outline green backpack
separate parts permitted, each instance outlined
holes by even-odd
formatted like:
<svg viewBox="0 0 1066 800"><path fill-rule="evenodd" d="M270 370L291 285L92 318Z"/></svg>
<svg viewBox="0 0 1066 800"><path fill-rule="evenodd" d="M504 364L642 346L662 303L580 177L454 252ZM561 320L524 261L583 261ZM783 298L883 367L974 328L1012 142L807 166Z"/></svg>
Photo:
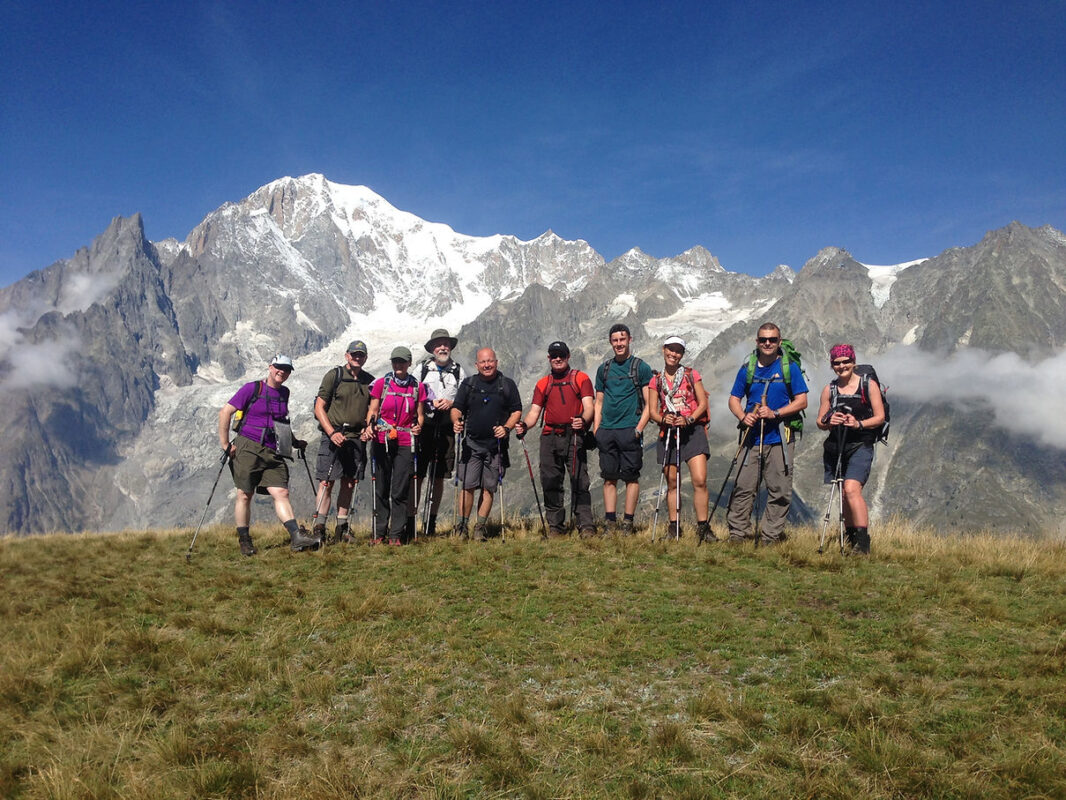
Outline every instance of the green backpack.
<svg viewBox="0 0 1066 800"><path fill-rule="evenodd" d="M798 368L806 380L806 373L802 370L801 355L789 339L781 339L778 351L782 366L782 375L790 401L794 398L791 380L791 369L793 364ZM797 435L802 435L805 412L801 411L797 414L784 418L785 425ZM756 349L751 354L747 362L746 373L746 393L750 391L753 382L757 362L758 350Z"/></svg>

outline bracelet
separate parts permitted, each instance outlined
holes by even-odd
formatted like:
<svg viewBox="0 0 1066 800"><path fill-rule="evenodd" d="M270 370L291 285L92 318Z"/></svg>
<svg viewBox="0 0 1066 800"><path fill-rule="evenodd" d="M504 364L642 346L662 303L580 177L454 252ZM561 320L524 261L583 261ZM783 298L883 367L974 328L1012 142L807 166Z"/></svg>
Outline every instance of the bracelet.
<svg viewBox="0 0 1066 800"><path fill-rule="evenodd" d="M864 427L863 423L860 419L858 422L858 427L859 429L863 429Z"/></svg>

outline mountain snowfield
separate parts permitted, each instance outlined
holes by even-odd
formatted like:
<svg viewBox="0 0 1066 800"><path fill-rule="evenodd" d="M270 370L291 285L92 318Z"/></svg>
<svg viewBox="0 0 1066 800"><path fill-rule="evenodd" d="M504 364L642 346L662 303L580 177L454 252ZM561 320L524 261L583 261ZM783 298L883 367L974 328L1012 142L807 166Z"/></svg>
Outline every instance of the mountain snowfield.
<svg viewBox="0 0 1066 800"><path fill-rule="evenodd" d="M608 353L607 330L617 320L631 324L637 354L658 368L660 340L674 334L688 341L687 363L702 371L711 400L711 482L717 484L736 446L736 430L725 408L726 395L760 321L775 319L804 352L812 405L830 377L823 353L835 341L852 340L893 387L893 436L879 451L870 488L874 514L899 512L926 524L1065 530L1066 474L1060 454L1066 423L1034 421L1000 396L1004 385L1045 385L1048 397L1063 391L1038 373L1060 363L1066 338L1066 237L1058 230L1011 223L974 245L895 265L863 265L838 247L826 247L795 272L783 264L761 279L727 270L702 246L659 260L635 247L608 263L584 241L563 240L551 231L529 241L506 235L471 237L397 209L367 187L335 184L318 175L279 179L210 213L184 239L147 243L139 216L118 219L87 248L0 291L0 383L8 392L3 423L11 433L0 469L0 512L7 527L16 531L142 528L195 523L218 470L217 412L243 382L264 377L267 361L279 350L295 358L291 411L297 435L318 444L311 406L319 383L354 338L369 344L368 372L383 375L393 346L404 345L424 359L423 343L438 326L459 337L458 359L470 369L475 346L492 345L528 403L534 379L544 373L546 342L561 337L571 345L575 366L591 372ZM796 509L807 516L821 502L820 439L812 426L797 452ZM231 481L224 475L207 519L224 520L232 515ZM310 506L311 487L302 464L295 463L290 484L298 509ZM944 402L944 370L968 390L962 402ZM509 496L509 508L534 500L520 481ZM53 369L73 348L80 354L67 373ZM650 458L642 496L655 491ZM253 517L271 520L270 508L260 503ZM992 368L994 381L974 381ZM64 391L77 380L83 391Z"/></svg>
<svg viewBox="0 0 1066 800"><path fill-rule="evenodd" d="M367 187L335 184L318 175L275 180L238 203L226 204L211 215L180 244L171 239L155 245L171 261L180 250L201 256L205 228L224 226L237 231L239 250L247 257L267 246L281 259L292 283L277 288L295 303L299 289L325 280L323 270L301 251L326 217L351 252L371 253L359 263L373 287L370 304L360 309L346 307L349 325L319 350L295 357L295 370L288 382L292 397L292 417L297 434L317 445L318 434L311 412L314 394L324 373L343 360L344 349L352 339L366 340L370 353L366 369L378 377L389 369L388 355L397 344L410 347L417 360L427 356L422 346L434 329L443 327L456 334L495 302L515 297L535 282L552 289L563 299L581 292L605 265L585 241L564 241L550 231L528 242L509 236L474 237L458 234L447 225L429 222L397 209ZM254 315L237 323L219 342L245 354L246 372L238 379L227 378L217 362L200 365L191 384L182 387L165 380L155 394L155 406L137 437L124 448L125 462L117 471L116 484L129 501L109 522L110 528L139 527L151 510L182 502L173 488L191 475L209 473L217 462L216 413L243 382L264 377L266 361L278 350L270 336L258 330ZM699 248L661 262L634 248L611 264L621 276L653 278L670 287L683 302L673 314L645 319L644 328L655 342L673 334L685 337L691 353L698 353L720 333L738 322L760 318L778 298L765 297L737 306L720 290L705 291L704 273L729 274L709 252ZM873 298L882 306L899 271L920 261L870 268ZM606 303L608 319L638 312L638 302L622 277L613 282L623 289ZM219 488L229 499L214 503L209 519L227 519L234 490L227 483ZM307 480L301 464L293 464L292 483L300 494ZM316 321L297 305L297 320L316 331ZM724 406L727 387L714 387L713 401ZM485 273L494 265L501 264L500 277L487 280ZM649 358L656 349L653 342L642 342L642 353ZM532 333L547 342L552 333L534 329ZM439 290L443 285L454 290L443 302ZM791 280L795 274L785 266L777 268ZM553 258L562 251L568 259Z"/></svg>

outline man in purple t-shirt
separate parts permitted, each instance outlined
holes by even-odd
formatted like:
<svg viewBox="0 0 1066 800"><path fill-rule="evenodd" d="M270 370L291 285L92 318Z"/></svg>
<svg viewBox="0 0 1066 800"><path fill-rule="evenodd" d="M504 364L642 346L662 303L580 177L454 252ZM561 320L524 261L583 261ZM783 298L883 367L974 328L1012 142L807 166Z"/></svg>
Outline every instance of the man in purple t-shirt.
<svg viewBox="0 0 1066 800"><path fill-rule="evenodd" d="M219 412L218 434L220 443L230 460L230 467L237 493L234 513L241 555L252 556L257 552L249 533L251 497L257 490L269 494L273 500L276 514L290 535L292 550L296 552L319 547L319 541L301 531L295 519L289 499L287 465L278 451L279 436L292 435L288 428L288 388L283 385L293 370L292 358L278 354L270 362L266 379L244 384ZM230 437L231 422L239 411L235 428L237 435L231 443ZM305 443L294 441L293 445L300 447Z"/></svg>

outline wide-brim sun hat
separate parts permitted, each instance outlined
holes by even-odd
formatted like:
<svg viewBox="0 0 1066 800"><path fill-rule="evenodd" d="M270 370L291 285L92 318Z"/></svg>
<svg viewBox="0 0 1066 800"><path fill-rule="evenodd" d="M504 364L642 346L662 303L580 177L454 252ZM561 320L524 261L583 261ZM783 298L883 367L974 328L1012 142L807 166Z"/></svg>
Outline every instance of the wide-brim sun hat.
<svg viewBox="0 0 1066 800"><path fill-rule="evenodd" d="M457 346L458 340L456 337L452 337L446 329L435 329L424 346L425 350L431 354L433 351L433 343L439 340L444 339L448 341L450 348L454 350Z"/></svg>

